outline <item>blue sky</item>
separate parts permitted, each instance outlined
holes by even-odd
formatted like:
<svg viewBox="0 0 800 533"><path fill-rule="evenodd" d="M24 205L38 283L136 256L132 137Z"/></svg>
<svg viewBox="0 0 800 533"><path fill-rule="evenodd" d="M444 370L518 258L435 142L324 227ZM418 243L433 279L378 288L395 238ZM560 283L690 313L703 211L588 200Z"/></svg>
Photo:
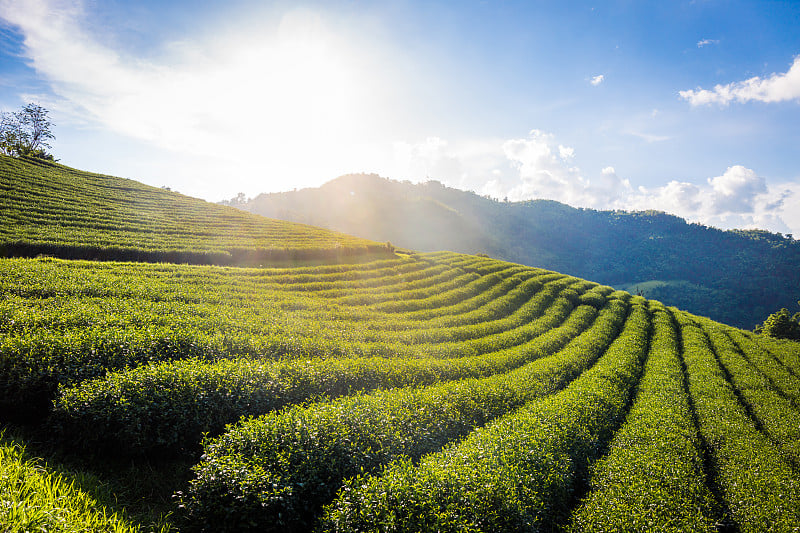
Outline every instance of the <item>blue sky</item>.
<svg viewBox="0 0 800 533"><path fill-rule="evenodd" d="M127 177L212 200L318 185L348 172L375 172L387 177L417 181L431 179L501 199L553 198L573 205L605 209L659 209L719 227L757 227L800 235L800 3L711 1L663 2L425 2L341 2L0 0L0 110L11 111L32 100L50 109L57 137L52 151L65 165Z"/></svg>

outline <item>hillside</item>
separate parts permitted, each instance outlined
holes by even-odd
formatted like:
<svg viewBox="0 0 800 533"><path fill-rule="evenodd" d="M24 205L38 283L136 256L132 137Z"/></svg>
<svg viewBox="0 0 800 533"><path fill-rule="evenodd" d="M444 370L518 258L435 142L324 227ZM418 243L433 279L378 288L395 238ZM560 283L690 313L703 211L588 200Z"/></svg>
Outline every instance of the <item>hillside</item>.
<svg viewBox="0 0 800 533"><path fill-rule="evenodd" d="M567 273L632 291L643 290L646 296L729 324L751 329L777 308L793 306L800 296L800 241L763 231L723 231L697 224L687 224L683 219L660 212L630 212L577 209L554 201L500 202L431 182L419 184L389 180L373 175L345 175L318 188L261 195L238 207L270 217L317 225L408 248L429 251L446 249L467 253L484 252L501 259Z"/></svg>
<svg viewBox="0 0 800 533"><path fill-rule="evenodd" d="M388 255L385 245L311 226L264 218L130 180L85 172L49 162L0 156L0 256L32 256L43 254L68 258L164 261L221 264L256 264L264 262L317 259L337 260L349 256Z"/></svg>
<svg viewBox="0 0 800 533"><path fill-rule="evenodd" d="M447 252L401 252L355 263L335 246L365 242L311 227L267 220L126 181L55 167L5 160L5 207L1 226L7 242L64 250L131 251L158 263L0 257L0 523L3 531L229 532L486 531L538 530L581 531L791 531L800 521L800 344L766 338L574 276L484 257ZM168 263L168 250L228 251L233 241L266 250L295 231L290 250L318 250L314 264L252 268ZM452 222L452 207L436 204Z"/></svg>
<svg viewBox="0 0 800 533"><path fill-rule="evenodd" d="M278 269L34 259L0 259L0 451L0 498L0 522L21 531L65 530L176 531L493 531L568 529L574 531L715 531L718 523L739 531L789 531L800 522L800 344L763 338L579 278L482 257L442 252L398 256L373 262Z"/></svg>

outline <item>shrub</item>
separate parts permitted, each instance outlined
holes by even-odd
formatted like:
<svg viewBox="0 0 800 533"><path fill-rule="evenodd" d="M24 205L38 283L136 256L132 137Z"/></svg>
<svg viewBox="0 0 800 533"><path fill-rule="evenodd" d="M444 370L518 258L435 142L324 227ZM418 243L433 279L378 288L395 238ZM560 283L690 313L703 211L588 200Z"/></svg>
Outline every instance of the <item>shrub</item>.
<svg viewBox="0 0 800 533"><path fill-rule="evenodd" d="M614 299L589 329L580 334L594 315L594 308L582 306L581 318L543 335L528 349L543 356L571 341L555 356L541 358L507 374L476 380L467 380L419 389L403 389L353 397L331 403L289 409L240 423L218 438L206 442L203 461L194 468L196 476L183 500L190 519L198 529L226 531L258 530L306 531L319 509L333 495L344 479L363 471L373 471L390 461L404 455L416 458L464 435L474 428L532 399L557 390L591 364L616 334L626 314L626 305Z"/></svg>
<svg viewBox="0 0 800 533"><path fill-rule="evenodd" d="M406 458L393 463L379 475L362 474L347 483L336 499L326 510L321 529L325 531L533 531L552 529L566 518L574 487L624 415L628 399L637 381L647 350L649 330L648 314L642 305L636 305L622 332L596 364L561 392L525 406L472 433L464 440L423 458L418 465Z"/></svg>

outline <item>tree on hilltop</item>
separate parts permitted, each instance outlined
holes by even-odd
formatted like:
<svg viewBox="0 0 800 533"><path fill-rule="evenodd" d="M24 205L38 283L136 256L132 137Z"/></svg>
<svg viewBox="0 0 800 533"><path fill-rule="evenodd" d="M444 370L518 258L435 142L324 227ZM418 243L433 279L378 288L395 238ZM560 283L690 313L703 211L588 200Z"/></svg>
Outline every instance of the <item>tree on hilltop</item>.
<svg viewBox="0 0 800 533"><path fill-rule="evenodd" d="M51 147L48 141L56 138L51 131L52 124L48 116L48 110L36 104L29 103L19 111L10 113L4 112L0 113L0 152L16 157L23 156L32 157L49 160L54 160L53 156L45 151Z"/></svg>
<svg viewBox="0 0 800 533"><path fill-rule="evenodd" d="M782 338L796 340L800 340L800 313L796 313L792 316L789 315L789 311L783 307L781 310L772 314L765 320L763 324L756 326L756 331L765 335L777 338Z"/></svg>

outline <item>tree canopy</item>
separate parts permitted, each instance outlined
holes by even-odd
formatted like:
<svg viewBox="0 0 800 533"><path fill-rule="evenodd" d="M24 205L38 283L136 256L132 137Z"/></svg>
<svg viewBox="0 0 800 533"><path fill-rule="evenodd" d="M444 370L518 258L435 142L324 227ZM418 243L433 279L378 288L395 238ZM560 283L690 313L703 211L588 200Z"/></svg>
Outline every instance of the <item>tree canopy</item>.
<svg viewBox="0 0 800 533"><path fill-rule="evenodd" d="M46 151L51 148L48 140L56 139L51 130L52 124L48 116L49 111L38 104L29 103L20 110L15 112L0 112L0 153L13 156L24 156L50 160L54 157Z"/></svg>
<svg viewBox="0 0 800 533"><path fill-rule="evenodd" d="M756 331L765 335L777 338L782 338L796 340L800 340L800 312L796 313L792 316L789 315L789 311L783 307L781 310L772 314L760 325L756 327Z"/></svg>

